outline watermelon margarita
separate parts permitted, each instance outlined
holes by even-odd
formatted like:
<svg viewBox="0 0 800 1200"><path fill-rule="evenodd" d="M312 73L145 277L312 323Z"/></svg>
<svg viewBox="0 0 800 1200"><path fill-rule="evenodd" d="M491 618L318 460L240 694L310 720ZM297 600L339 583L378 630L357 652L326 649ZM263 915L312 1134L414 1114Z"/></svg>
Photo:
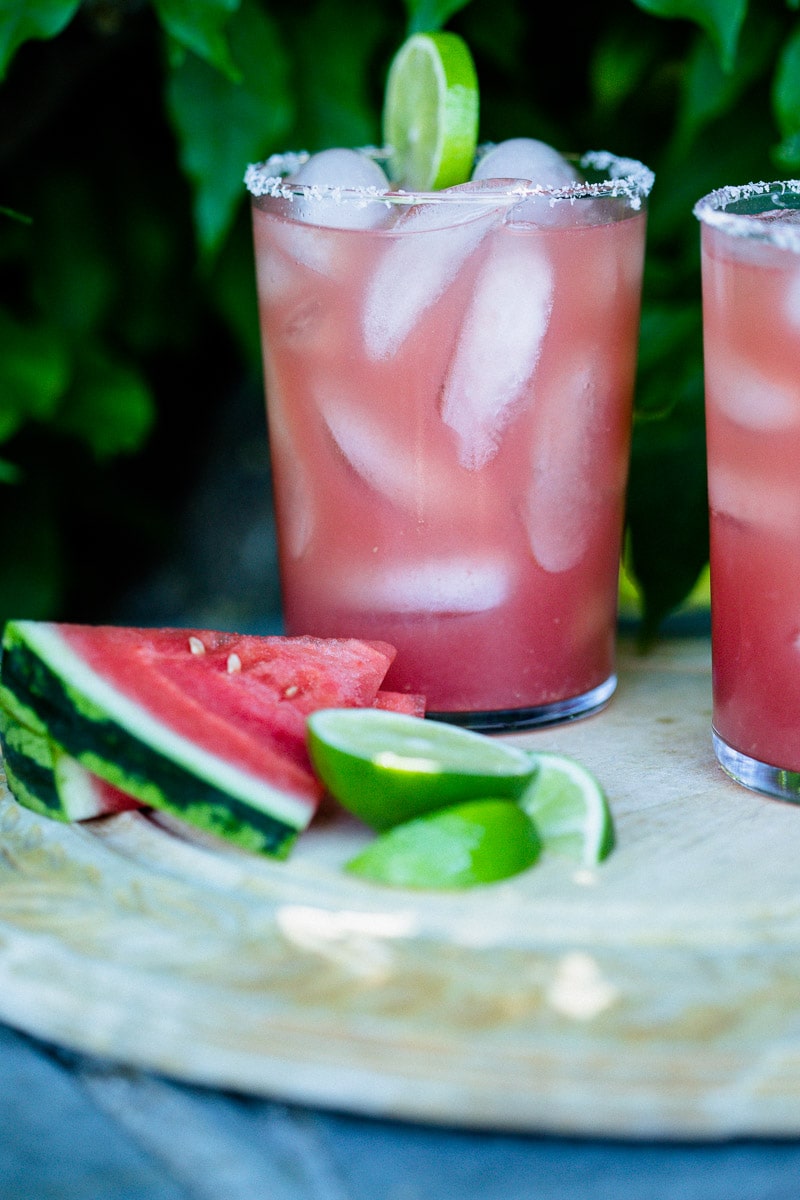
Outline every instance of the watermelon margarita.
<svg viewBox="0 0 800 1200"><path fill-rule="evenodd" d="M800 184L777 182L721 189L700 200L694 210L701 222L703 312L710 523L714 750L721 764L737 781L765 793L796 799L800 796L800 595L800 219Z"/></svg>
<svg viewBox="0 0 800 1200"><path fill-rule="evenodd" d="M617 592L650 172L639 163L591 153L569 168L569 183L538 189L518 178L486 179L423 195L393 192L366 155L358 186L322 185L318 174L305 183L300 156L283 156L249 169L284 615L287 631L384 639L398 648L386 686L426 694L429 711L478 728L520 727L581 715L605 704L615 688L614 654Z"/></svg>

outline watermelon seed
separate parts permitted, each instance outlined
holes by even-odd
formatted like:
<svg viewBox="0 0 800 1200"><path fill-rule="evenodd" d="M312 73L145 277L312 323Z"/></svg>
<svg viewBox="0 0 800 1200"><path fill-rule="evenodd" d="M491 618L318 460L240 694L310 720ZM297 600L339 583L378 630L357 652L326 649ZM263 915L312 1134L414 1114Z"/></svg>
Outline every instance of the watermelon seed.
<svg viewBox="0 0 800 1200"><path fill-rule="evenodd" d="M284 698L291 698L298 694L299 690L299 685L290 685L285 689L284 694Z"/></svg>
<svg viewBox="0 0 800 1200"><path fill-rule="evenodd" d="M191 653L195 655L201 655L205 653L205 646L201 639L191 635L188 640Z"/></svg>
<svg viewBox="0 0 800 1200"><path fill-rule="evenodd" d="M240 657L237 654L233 653L229 655L227 662L227 669L228 673L235 673L241 671L242 665Z"/></svg>

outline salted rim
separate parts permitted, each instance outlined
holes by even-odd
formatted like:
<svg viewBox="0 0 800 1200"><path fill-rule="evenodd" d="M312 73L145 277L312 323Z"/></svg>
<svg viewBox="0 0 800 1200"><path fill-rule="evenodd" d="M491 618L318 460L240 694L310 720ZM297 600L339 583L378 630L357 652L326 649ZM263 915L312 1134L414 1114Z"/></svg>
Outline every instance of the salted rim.
<svg viewBox="0 0 800 1200"><path fill-rule="evenodd" d="M608 151L589 151L580 156L566 155L567 161L575 161L579 167L608 172L608 179L592 182L579 182L559 187L519 184L500 193L485 190L481 193L469 192L462 193L426 191L411 192L401 189L370 187L346 187L287 183L287 177L296 172L311 156L307 151L276 154L261 163L250 164L245 172L244 183L252 196L291 200L296 198L317 199L330 198L337 202L353 201L363 205L376 201L391 205L415 205L421 203L465 202L474 205L484 198L496 206L498 194L505 195L516 204L523 198L545 196L552 201L607 197L624 197L633 209L638 209L649 194L655 179L654 173L638 160L619 157ZM360 151L379 162L388 158L388 150L366 146Z"/></svg>
<svg viewBox="0 0 800 1200"><path fill-rule="evenodd" d="M786 224L776 221L764 221L755 214L729 211L730 206L759 197L771 196L774 208L784 207L780 198L787 194L800 197L800 179L772 181L757 181L742 185L722 187L709 193L696 202L692 211L701 222L732 236L751 238L800 253L800 225Z"/></svg>

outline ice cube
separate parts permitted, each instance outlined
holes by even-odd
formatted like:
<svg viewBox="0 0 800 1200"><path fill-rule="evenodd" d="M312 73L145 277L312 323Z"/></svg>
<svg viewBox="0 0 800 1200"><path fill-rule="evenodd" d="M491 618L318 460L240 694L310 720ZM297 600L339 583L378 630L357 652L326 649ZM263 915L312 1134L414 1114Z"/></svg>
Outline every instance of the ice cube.
<svg viewBox="0 0 800 1200"><path fill-rule="evenodd" d="M712 509L743 523L755 526L767 533L795 537L800 524L800 502L795 488L788 487L773 475L766 475L756 470L750 472L746 468L712 463L708 477L709 504Z"/></svg>
<svg viewBox="0 0 800 1200"><path fill-rule="evenodd" d="M590 356L575 364L571 364L550 383L547 394L538 398L542 411L536 427L532 461L531 487L523 517L534 557L542 568L553 574L573 568L584 555L591 535L594 498L590 481L592 477L592 413L598 406L599 365Z"/></svg>
<svg viewBox="0 0 800 1200"><path fill-rule="evenodd" d="M800 269L795 269L792 274L787 287L784 309L787 320L793 329L800 329Z"/></svg>
<svg viewBox="0 0 800 1200"><path fill-rule="evenodd" d="M379 612L461 614L487 611L497 607L505 601L511 588L510 564L499 558L474 559L464 555L389 566L377 563L374 571L350 573L344 586L350 603Z"/></svg>
<svg viewBox="0 0 800 1200"><path fill-rule="evenodd" d="M285 552L293 559L300 559L308 547L314 531L315 521L312 488L308 473L296 449L296 441L287 418L279 388L267 377L266 387L269 422L269 442L274 471L278 479L280 493L278 506L279 534Z"/></svg>
<svg viewBox="0 0 800 1200"><path fill-rule="evenodd" d="M388 222L390 211L386 203L379 198L389 187L386 175L373 159L357 151L346 149L328 149L312 155L288 180L288 184L300 184L309 190L294 199L293 215L299 220L328 228L349 229L370 229Z"/></svg>
<svg viewBox="0 0 800 1200"><path fill-rule="evenodd" d="M754 430L771 433L800 423L800 396L797 388L791 388L762 374L750 363L735 356L715 356L706 363L706 388L712 400L729 419Z"/></svg>
<svg viewBox="0 0 800 1200"><path fill-rule="evenodd" d="M319 227L304 223L276 220L271 233L272 240L279 246L287 258L309 269L317 274L329 277L335 273L338 260L337 247L334 236Z"/></svg>
<svg viewBox="0 0 800 1200"><path fill-rule="evenodd" d="M275 247L269 247L261 250L257 260L257 278L259 299L266 304L277 303L290 294L293 276L292 265Z"/></svg>
<svg viewBox="0 0 800 1200"><path fill-rule="evenodd" d="M519 137L506 140L491 147L479 159L473 172L472 180L484 180L500 178L522 179L539 186L566 187L581 180L579 169L570 163L552 147L543 142L532 138Z"/></svg>
<svg viewBox="0 0 800 1200"><path fill-rule="evenodd" d="M426 311L444 292L492 226L500 220L509 205L505 194L500 191L496 207L484 197L498 193L497 187L466 184L443 190L439 196L476 194L475 205L461 199L450 205L431 201L413 206L397 217L392 227L392 236L366 290L363 325L366 353L376 361L395 353Z"/></svg>
<svg viewBox="0 0 800 1200"><path fill-rule="evenodd" d="M512 417L515 406L532 382L551 312L553 297L553 274L551 265L538 241L521 237L506 236L496 239L479 272L444 385L441 408L442 420L457 434L461 464L476 471L486 465L496 453L504 427Z"/></svg>
<svg viewBox="0 0 800 1200"><path fill-rule="evenodd" d="M361 406L358 410L346 395L327 388L318 392L315 399L330 436L349 467L368 487L402 509L414 513L421 519L430 518L434 512L441 513L442 508L455 493L453 481L448 482L441 468L435 469L411 446L402 443L374 417L370 417Z"/></svg>
<svg viewBox="0 0 800 1200"><path fill-rule="evenodd" d="M580 171L551 146L537 139L519 137L506 140L491 147L479 159L473 172L472 180L486 180L499 177L512 177L524 180L535 186L561 188L582 182ZM553 201L548 196L537 196L525 200L514 208L512 220L540 224L555 224L573 216L570 202L566 200Z"/></svg>
<svg viewBox="0 0 800 1200"><path fill-rule="evenodd" d="M314 294L301 296L294 304L287 304L276 319L280 321L279 333L280 344L295 353L317 357L330 355L336 352L339 344L340 333L331 304L324 302Z"/></svg>
<svg viewBox="0 0 800 1200"><path fill-rule="evenodd" d="M777 224L784 225L800 225L800 210L792 208L778 208L751 214L754 219L761 221L769 225Z"/></svg>

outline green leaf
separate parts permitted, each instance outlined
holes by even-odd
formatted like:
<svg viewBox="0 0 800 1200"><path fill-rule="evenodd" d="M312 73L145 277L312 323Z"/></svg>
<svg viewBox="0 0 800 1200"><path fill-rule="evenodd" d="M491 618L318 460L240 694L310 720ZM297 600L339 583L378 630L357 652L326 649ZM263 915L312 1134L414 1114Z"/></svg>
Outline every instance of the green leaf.
<svg viewBox="0 0 800 1200"><path fill-rule="evenodd" d="M0 458L0 484L15 484L20 482L23 477L23 473L17 465L9 460Z"/></svg>
<svg viewBox="0 0 800 1200"><path fill-rule="evenodd" d="M113 262L109 259L107 247L108 215L103 211L104 201L91 181L74 169L54 172L38 206L31 251L32 283L39 306L54 325L79 339L101 323L120 284Z"/></svg>
<svg viewBox="0 0 800 1200"><path fill-rule="evenodd" d="M740 41L735 70L724 72L717 55L708 39L698 38L686 61L676 137L679 144L687 144L707 124L731 111L748 87L769 69L773 60L781 31L780 23L768 14L763 14L746 25Z"/></svg>
<svg viewBox="0 0 800 1200"><path fill-rule="evenodd" d="M50 327L21 324L0 309L0 441L7 440L28 420L44 422L53 417L69 382L71 365L62 335Z"/></svg>
<svg viewBox="0 0 800 1200"><path fill-rule="evenodd" d="M731 70L735 60L739 36L747 12L748 0L633 0L639 7L651 15L666 18L691 20L701 27L709 36L717 49L723 70Z"/></svg>
<svg viewBox="0 0 800 1200"><path fill-rule="evenodd" d="M242 211L222 251L215 262L211 285L215 306L236 339L247 364L254 370L261 371L261 344L256 283L253 259L253 235L249 213Z"/></svg>
<svg viewBox="0 0 800 1200"><path fill-rule="evenodd" d="M385 26L374 5L361 0L356 14L346 29L342 28L341 7L337 0L320 0L304 17L302 35L298 48L298 73L306 80L302 92L301 143L292 147L314 150L335 146L355 146L368 144L379 138L380 102L369 87L374 73L374 64L385 38ZM318 53L321 46L329 48L325 54Z"/></svg>
<svg viewBox="0 0 800 1200"><path fill-rule="evenodd" d="M800 26L793 31L784 44L777 61L772 90L772 101L781 134L784 139L790 139L800 132Z"/></svg>
<svg viewBox="0 0 800 1200"><path fill-rule="evenodd" d="M201 249L206 259L214 256L226 237L237 210L247 197L242 180L247 164L265 156L289 127L292 112L288 62L273 22L254 0L246 0L230 24L231 46L241 69L241 83L235 84L192 54L169 76L167 100L172 123L178 138L181 164L193 186L195 224Z"/></svg>
<svg viewBox="0 0 800 1200"><path fill-rule="evenodd" d="M776 161L781 167L792 171L800 165L800 131L783 139L778 145L773 148L773 154Z"/></svg>
<svg viewBox="0 0 800 1200"><path fill-rule="evenodd" d="M97 459L106 459L122 453L132 453L140 448L154 423L155 408L151 392L138 372L126 364L114 360L103 350L94 348L81 353L74 381L59 412L56 427L63 432L76 436L89 445Z"/></svg>
<svg viewBox="0 0 800 1200"><path fill-rule="evenodd" d="M50 39L59 34L70 22L80 6L80 0L5 0L0 6L0 80L2 80L19 46L30 39Z"/></svg>
<svg viewBox="0 0 800 1200"><path fill-rule="evenodd" d="M230 50L225 31L232 16L239 8L240 0L153 0L153 5L163 28L179 45L191 51L234 82L239 80L241 76Z"/></svg>
<svg viewBox="0 0 800 1200"><path fill-rule="evenodd" d="M466 6L469 0L405 0L406 8L408 12L408 24L407 31L409 36L414 33L440 30L454 14Z"/></svg>
<svg viewBox="0 0 800 1200"><path fill-rule="evenodd" d="M638 90L657 57L657 43L654 38L649 40L641 36L641 32L622 24L599 39L590 62L590 73L593 97L598 107L613 113Z"/></svg>
<svg viewBox="0 0 800 1200"><path fill-rule="evenodd" d="M652 641L664 619L686 599L708 560L708 527L701 330L699 300L692 304L676 301L646 306L643 312L636 419L633 434L627 513L629 565L643 596L642 641Z"/></svg>

